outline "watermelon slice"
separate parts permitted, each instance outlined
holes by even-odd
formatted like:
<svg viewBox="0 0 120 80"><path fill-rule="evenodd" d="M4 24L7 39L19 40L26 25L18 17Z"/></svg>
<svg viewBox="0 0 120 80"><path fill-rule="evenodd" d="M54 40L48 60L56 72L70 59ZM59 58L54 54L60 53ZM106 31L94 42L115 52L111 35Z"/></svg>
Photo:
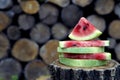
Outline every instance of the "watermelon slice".
<svg viewBox="0 0 120 80"><path fill-rule="evenodd" d="M104 47L74 47L66 48L62 48L58 47L57 50L58 52L63 53L69 53L82 54L88 54L89 53L90 54L95 53L99 53L104 52Z"/></svg>
<svg viewBox="0 0 120 80"><path fill-rule="evenodd" d="M107 65L108 61L106 60L101 60L87 59L73 59L61 57L59 58L59 62L63 64L68 66L81 67L93 67L100 66Z"/></svg>
<svg viewBox="0 0 120 80"><path fill-rule="evenodd" d="M111 54L106 52L102 53L98 53L94 54L77 54L65 53L61 53L60 52L59 57L62 57L74 59L90 59L103 60L111 60Z"/></svg>
<svg viewBox="0 0 120 80"><path fill-rule="evenodd" d="M69 35L69 38L75 40L90 40L95 38L101 35L102 33L102 32L95 28L93 24L91 24L88 20L83 17L82 17L78 23Z"/></svg>
<svg viewBox="0 0 120 80"><path fill-rule="evenodd" d="M109 46L109 41L107 40L93 40L89 41L59 41L59 47L63 48L74 47L98 47L105 46Z"/></svg>

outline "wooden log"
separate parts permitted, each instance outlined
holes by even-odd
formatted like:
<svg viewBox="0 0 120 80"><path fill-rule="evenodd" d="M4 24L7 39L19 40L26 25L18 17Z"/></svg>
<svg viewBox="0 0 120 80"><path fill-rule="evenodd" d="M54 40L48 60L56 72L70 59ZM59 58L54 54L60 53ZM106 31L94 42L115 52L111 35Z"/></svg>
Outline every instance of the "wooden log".
<svg viewBox="0 0 120 80"><path fill-rule="evenodd" d="M22 9L25 13L30 14L35 14L39 11L40 7L40 5L37 0L20 0L19 2Z"/></svg>
<svg viewBox="0 0 120 80"><path fill-rule="evenodd" d="M61 40L65 39L67 37L68 33L68 28L64 25L61 23L58 23L54 24L51 30L52 30L52 36L55 38L53 39Z"/></svg>
<svg viewBox="0 0 120 80"><path fill-rule="evenodd" d="M20 27L20 29L27 30L33 27L35 23L35 21L34 17L29 15L23 14L19 16L18 19L18 23Z"/></svg>
<svg viewBox="0 0 120 80"><path fill-rule="evenodd" d="M65 7L69 5L70 4L70 0L46 0L46 2L50 2L57 5L61 7Z"/></svg>
<svg viewBox="0 0 120 80"><path fill-rule="evenodd" d="M114 8L115 2L114 0L96 0L95 5L95 10L98 14L103 15L104 15L108 14L112 12Z"/></svg>
<svg viewBox="0 0 120 80"><path fill-rule="evenodd" d="M65 25L72 27L74 27L80 18L81 17L83 16L83 13L81 9L77 6L72 4L73 5L70 5L62 9L61 14L61 18Z"/></svg>
<svg viewBox="0 0 120 80"><path fill-rule="evenodd" d="M117 44L116 39L112 38L107 38L110 42L110 46L109 44L108 48L113 49L115 48L116 44Z"/></svg>
<svg viewBox="0 0 120 80"><path fill-rule="evenodd" d="M104 32L104 31L106 28L106 23L105 19L102 18L102 17L95 15L91 15L87 17L88 20L94 25L95 25L96 28L103 32Z"/></svg>
<svg viewBox="0 0 120 80"><path fill-rule="evenodd" d="M92 3L93 0L72 0L73 3L82 7L85 7Z"/></svg>
<svg viewBox="0 0 120 80"><path fill-rule="evenodd" d="M24 73L26 80L35 80L41 77L42 76L49 75L49 72L47 68L47 64L46 66L41 60L34 60L30 62L26 65Z"/></svg>
<svg viewBox="0 0 120 80"><path fill-rule="evenodd" d="M49 25L55 24L57 21L59 13L58 9L53 5L51 4L44 4L42 5L41 6L41 7L39 11L39 17L42 22Z"/></svg>
<svg viewBox="0 0 120 80"><path fill-rule="evenodd" d="M21 34L21 33L18 27L13 25L14 26L9 26L7 29L7 34L8 38L12 40L16 40L20 38Z"/></svg>
<svg viewBox="0 0 120 80"><path fill-rule="evenodd" d="M13 46L12 52L12 56L17 59L21 61L25 62L33 60L37 57L38 53L38 50L39 46L34 42L30 40L25 38L22 38L17 41L16 42Z"/></svg>
<svg viewBox="0 0 120 80"><path fill-rule="evenodd" d="M40 44L44 43L50 39L50 34L51 36L50 29L47 25L46 25L42 23L39 23L35 26L37 27L35 27L31 30L30 35L31 39L39 43Z"/></svg>
<svg viewBox="0 0 120 80"><path fill-rule="evenodd" d="M1 60L0 65L0 80L18 80L19 77L22 71L22 68L20 63L16 60L11 58L9 58Z"/></svg>
<svg viewBox="0 0 120 80"><path fill-rule="evenodd" d="M119 24L120 26L120 20L114 20L110 23L109 27L108 32L110 36L116 39L120 39L120 32L119 34L120 29Z"/></svg>
<svg viewBox="0 0 120 80"><path fill-rule="evenodd" d="M12 18L16 15L15 14L13 11L9 10L4 13L10 18Z"/></svg>
<svg viewBox="0 0 120 80"><path fill-rule="evenodd" d="M116 56L118 61L120 61L120 43L118 43L115 47L114 51L115 49L115 52Z"/></svg>
<svg viewBox="0 0 120 80"><path fill-rule="evenodd" d="M0 31L4 30L9 24L10 24L11 20L4 12L0 11Z"/></svg>
<svg viewBox="0 0 120 80"><path fill-rule="evenodd" d="M11 7L13 3L12 0L0 0L0 9L5 9Z"/></svg>
<svg viewBox="0 0 120 80"><path fill-rule="evenodd" d="M49 64L49 68L52 78L52 80L119 80L120 78L120 64L117 62L113 60L109 61L107 65L103 66L89 68L73 67L67 66L60 64L58 60L54 61L50 66Z"/></svg>
<svg viewBox="0 0 120 80"><path fill-rule="evenodd" d="M50 40L40 48L39 56L40 55L41 56L45 63L50 64L57 59L58 59L58 55L57 51L58 43L60 41L56 40Z"/></svg>
<svg viewBox="0 0 120 80"><path fill-rule="evenodd" d="M11 10L12 11L16 14L20 14L22 11L22 7L21 9L20 5L14 5Z"/></svg>
<svg viewBox="0 0 120 80"><path fill-rule="evenodd" d="M5 34L1 33L0 34L0 59L1 59L7 56L8 54L8 52L7 52L10 47L10 44L8 39Z"/></svg>

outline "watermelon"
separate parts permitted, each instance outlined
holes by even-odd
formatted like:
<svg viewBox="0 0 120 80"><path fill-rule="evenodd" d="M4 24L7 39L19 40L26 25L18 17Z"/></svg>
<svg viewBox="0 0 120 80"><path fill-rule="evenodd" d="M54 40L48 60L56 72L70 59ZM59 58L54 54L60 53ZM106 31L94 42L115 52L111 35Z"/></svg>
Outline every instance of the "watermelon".
<svg viewBox="0 0 120 80"><path fill-rule="evenodd" d="M105 46L109 46L109 41L107 40L98 40L84 41L76 41L70 40L72 41L59 41L59 47L63 48L74 47L98 47Z"/></svg>
<svg viewBox="0 0 120 80"><path fill-rule="evenodd" d="M73 59L61 57L59 58L59 62L63 64L68 66L81 67L95 67L100 66L107 65L108 61L106 60L102 60L88 59Z"/></svg>
<svg viewBox="0 0 120 80"><path fill-rule="evenodd" d="M59 57L62 57L74 59L90 59L103 60L111 60L111 54L107 52L103 52L103 53L89 54L77 54L65 53L61 53L60 52Z"/></svg>
<svg viewBox="0 0 120 80"><path fill-rule="evenodd" d="M69 35L68 37L71 39L76 40L90 40L95 38L101 35L102 33L102 32L95 28L93 24L91 24L88 20L83 17L82 17L78 23L77 24Z"/></svg>
<svg viewBox="0 0 120 80"><path fill-rule="evenodd" d="M58 47L57 50L57 52L64 53L69 53L82 54L88 54L89 53L90 54L95 53L99 53L104 52L104 47L74 47L66 48L62 48Z"/></svg>

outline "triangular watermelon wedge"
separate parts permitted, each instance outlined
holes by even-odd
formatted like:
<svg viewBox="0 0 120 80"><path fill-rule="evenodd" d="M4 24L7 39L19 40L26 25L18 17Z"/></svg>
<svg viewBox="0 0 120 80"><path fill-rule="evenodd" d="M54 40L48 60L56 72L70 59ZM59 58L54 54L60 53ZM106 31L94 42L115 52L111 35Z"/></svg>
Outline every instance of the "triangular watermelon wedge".
<svg viewBox="0 0 120 80"><path fill-rule="evenodd" d="M90 40L95 38L101 35L102 33L102 32L95 28L94 25L89 22L86 18L82 17L78 23L77 24L69 35L69 38L75 40Z"/></svg>

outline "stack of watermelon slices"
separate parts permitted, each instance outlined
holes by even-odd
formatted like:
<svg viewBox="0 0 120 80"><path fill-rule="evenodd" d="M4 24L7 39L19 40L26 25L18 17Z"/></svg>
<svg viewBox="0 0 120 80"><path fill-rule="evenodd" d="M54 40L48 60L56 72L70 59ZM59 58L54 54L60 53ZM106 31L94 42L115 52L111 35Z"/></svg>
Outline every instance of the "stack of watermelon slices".
<svg viewBox="0 0 120 80"><path fill-rule="evenodd" d="M59 48L58 46L57 50L59 53L59 62L63 64L68 66L83 67L89 67L102 66L107 64L110 59L111 61L111 54L108 52L104 52L104 48L105 46L109 46L109 41L107 40L94 40L92 39L96 38L102 34L102 32L95 28L94 25L91 24L88 20L83 17L82 17L78 23L74 28L70 34L69 33L69 38L73 40L65 41L59 41Z"/></svg>

